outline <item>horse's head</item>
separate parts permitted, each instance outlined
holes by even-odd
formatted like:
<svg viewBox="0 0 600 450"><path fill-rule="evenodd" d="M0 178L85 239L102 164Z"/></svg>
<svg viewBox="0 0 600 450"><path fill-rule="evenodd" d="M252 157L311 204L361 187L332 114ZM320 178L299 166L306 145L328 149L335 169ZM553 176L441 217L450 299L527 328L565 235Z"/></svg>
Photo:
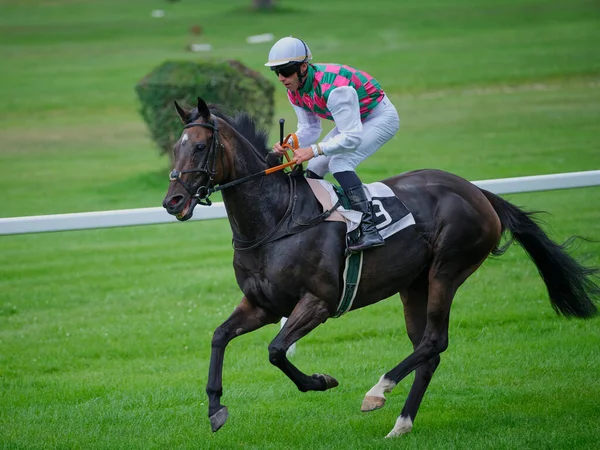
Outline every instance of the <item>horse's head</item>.
<svg viewBox="0 0 600 450"><path fill-rule="evenodd" d="M198 98L197 110L186 111L175 102L176 110L184 125L184 131L174 147L174 165L170 175L170 185L162 205L170 215L175 215L178 220L185 221L192 217L194 208L197 203L210 204L209 196L214 186L222 181L224 171L225 149L219 134L219 119L211 114L207 105L202 99Z"/></svg>

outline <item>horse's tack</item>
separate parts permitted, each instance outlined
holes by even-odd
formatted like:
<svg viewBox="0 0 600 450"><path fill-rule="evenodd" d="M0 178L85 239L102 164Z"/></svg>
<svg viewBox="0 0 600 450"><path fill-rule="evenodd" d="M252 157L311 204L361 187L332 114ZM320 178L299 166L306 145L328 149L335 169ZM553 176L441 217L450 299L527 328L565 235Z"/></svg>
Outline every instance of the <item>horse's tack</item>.
<svg viewBox="0 0 600 450"><path fill-rule="evenodd" d="M244 251L253 249L270 242L295 234L305 231L317 225L326 220L341 205L338 201L331 209L327 210L305 222L301 223L294 219L294 211L298 200L298 196L296 192L296 180L294 176L290 175L288 179L290 187L289 200L288 206L284 214L281 219L267 235L258 239L251 241L245 241L233 236L233 245L235 250Z"/></svg>
<svg viewBox="0 0 600 450"><path fill-rule="evenodd" d="M217 148L223 149L223 144L218 141L218 121L215 119L212 124L201 122L193 122L185 125L184 129L190 128L196 126L212 129L214 132L205 166L201 168L180 171L173 169L170 173L169 180L179 182L190 195L198 200L199 205L210 206L212 203L209 198L211 194L242 183L261 176L270 174L296 164L286 153L285 156L288 162L242 178L214 187L213 186L215 172L214 167L214 162L216 158ZM183 173L205 172L209 177L207 185L198 187L195 193L180 177ZM283 148L293 149L298 148L298 139L295 134L290 134L286 139L293 138L293 145L285 144ZM209 167L209 160L212 155L213 167ZM220 157L224 158L223 150Z"/></svg>
<svg viewBox="0 0 600 450"><path fill-rule="evenodd" d="M190 195L198 200L198 204L209 206L212 204L208 197L210 196L212 190L213 178L216 173L214 170L217 150L223 147L218 138L218 122L216 118L213 123L197 122L188 123L183 127L186 129L197 126L213 130L213 135L204 167L179 171L174 168L170 173L169 180L179 182ZM208 181L205 186L199 186L195 193L181 178L181 174L200 172L207 173ZM209 161L212 156L212 167L209 166ZM224 153L222 150L221 154L223 158Z"/></svg>
<svg viewBox="0 0 600 450"><path fill-rule="evenodd" d="M306 180L318 201L325 207L326 206L332 205L331 198L328 191L315 179L307 178ZM330 221L334 221L345 222L345 218L336 210L325 220Z"/></svg>
<svg viewBox="0 0 600 450"><path fill-rule="evenodd" d="M350 310L356 296L361 277L363 258L363 251L356 253L352 253L346 257L345 268L343 277L344 283L342 295L336 311L333 317L338 318Z"/></svg>

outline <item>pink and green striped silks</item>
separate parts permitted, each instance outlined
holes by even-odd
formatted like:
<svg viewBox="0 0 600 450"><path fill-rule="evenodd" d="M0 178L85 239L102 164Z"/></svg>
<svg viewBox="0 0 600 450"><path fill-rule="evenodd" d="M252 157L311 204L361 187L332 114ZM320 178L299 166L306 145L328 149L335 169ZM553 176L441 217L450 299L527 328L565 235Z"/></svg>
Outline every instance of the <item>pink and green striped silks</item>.
<svg viewBox="0 0 600 450"><path fill-rule="evenodd" d="M384 96L384 92L377 80L365 72L346 65L332 64L310 64L306 81L303 87L297 91L288 91L288 97L293 104L311 112L325 119L332 120L332 115L327 106L327 100L330 94L336 87L345 86L351 86L357 91L360 107L361 121L365 120L373 109L380 103Z"/></svg>

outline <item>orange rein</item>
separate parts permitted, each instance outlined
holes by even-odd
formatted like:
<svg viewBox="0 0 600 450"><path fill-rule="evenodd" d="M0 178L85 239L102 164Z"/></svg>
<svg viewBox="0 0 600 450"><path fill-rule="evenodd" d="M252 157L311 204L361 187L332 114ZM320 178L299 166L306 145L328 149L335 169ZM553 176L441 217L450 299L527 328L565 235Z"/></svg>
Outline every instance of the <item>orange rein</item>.
<svg viewBox="0 0 600 450"><path fill-rule="evenodd" d="M265 170L264 173L266 175L273 173L286 168L292 166L296 164L293 160L290 160L287 150L291 150L298 149L299 145L297 136L293 133L289 134L283 141L282 146L286 151L284 155L288 162ZM292 144L287 143L292 138Z"/></svg>

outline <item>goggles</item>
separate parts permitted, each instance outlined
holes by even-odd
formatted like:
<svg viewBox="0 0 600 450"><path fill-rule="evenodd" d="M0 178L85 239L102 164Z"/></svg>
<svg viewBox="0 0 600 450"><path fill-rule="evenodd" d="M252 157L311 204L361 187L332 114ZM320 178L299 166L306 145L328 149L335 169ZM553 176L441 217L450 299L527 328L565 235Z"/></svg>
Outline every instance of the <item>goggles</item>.
<svg viewBox="0 0 600 450"><path fill-rule="evenodd" d="M298 65L296 64L289 64L284 66L274 67L272 69L277 76L281 75L286 78L290 77L291 76L298 71Z"/></svg>

